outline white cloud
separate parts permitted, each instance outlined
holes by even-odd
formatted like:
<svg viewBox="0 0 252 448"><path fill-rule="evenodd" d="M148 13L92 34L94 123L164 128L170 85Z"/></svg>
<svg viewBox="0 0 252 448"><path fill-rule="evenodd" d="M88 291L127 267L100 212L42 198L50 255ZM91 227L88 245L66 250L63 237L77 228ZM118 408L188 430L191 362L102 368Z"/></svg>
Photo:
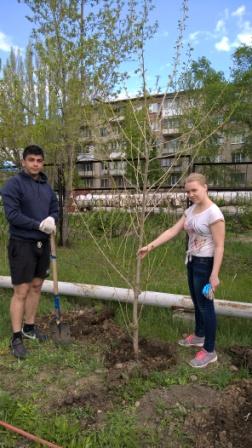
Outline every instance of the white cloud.
<svg viewBox="0 0 252 448"><path fill-rule="evenodd" d="M236 41L237 46L244 44L250 46L252 46L252 24L248 21L242 21L242 22L240 26L241 32L237 34Z"/></svg>
<svg viewBox="0 0 252 448"><path fill-rule="evenodd" d="M248 46L252 46L252 33L242 33L237 35L238 47L239 45L240 44L244 44Z"/></svg>
<svg viewBox="0 0 252 448"><path fill-rule="evenodd" d="M222 51L226 52L230 51L231 47L231 45L228 36L223 36L221 40L215 44L215 48L219 51Z"/></svg>
<svg viewBox="0 0 252 448"><path fill-rule="evenodd" d="M16 46L12 43L11 38L2 32L0 30L0 51L8 53L9 53L12 47L15 52L15 53L22 52L23 50L23 49L17 46Z"/></svg>
<svg viewBox="0 0 252 448"><path fill-rule="evenodd" d="M221 16L217 21L213 31L198 30L189 34L189 39L194 46L198 45L206 41L212 41L216 50L220 52L229 52L243 44L250 46L252 46L252 23L248 20L246 20L246 7L242 4L235 10L231 11L227 8L222 12Z"/></svg>
<svg viewBox="0 0 252 448"><path fill-rule="evenodd" d="M198 43L199 41L199 39L200 31L195 31L197 32L190 33L189 36L189 40L193 42L194 43Z"/></svg>
<svg viewBox="0 0 252 448"><path fill-rule="evenodd" d="M204 39L206 39L206 40L213 37L213 33L211 33L208 31L196 31L194 32L189 34L189 40L190 40L192 44L197 44Z"/></svg>
<svg viewBox="0 0 252 448"><path fill-rule="evenodd" d="M236 48L243 44L250 46L252 45L252 25L250 21L246 20L244 16L246 12L246 8L243 4L234 11L229 16L229 11L226 9L224 12L224 20L223 18L218 21L215 28L215 39L219 40L215 43L215 47L217 51L228 52L235 48ZM236 35L230 40L230 34L227 30L233 31ZM234 17L235 23L230 23L231 17Z"/></svg>
<svg viewBox="0 0 252 448"><path fill-rule="evenodd" d="M11 42L8 36L3 33L0 30L0 50L5 52L9 52L11 48Z"/></svg>
<svg viewBox="0 0 252 448"><path fill-rule="evenodd" d="M223 19L219 19L217 23L215 29L216 32L226 32L226 30L225 21Z"/></svg>
<svg viewBox="0 0 252 448"><path fill-rule="evenodd" d="M236 10L232 12L232 16L241 17L245 14L246 8L244 5L241 5L241 6L236 9Z"/></svg>

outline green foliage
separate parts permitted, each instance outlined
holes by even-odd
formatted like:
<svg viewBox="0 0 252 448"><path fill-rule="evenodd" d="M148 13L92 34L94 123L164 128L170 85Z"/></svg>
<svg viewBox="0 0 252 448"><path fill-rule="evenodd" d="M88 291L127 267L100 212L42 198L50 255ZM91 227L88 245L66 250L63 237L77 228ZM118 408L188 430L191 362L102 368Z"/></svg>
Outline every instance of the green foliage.
<svg viewBox="0 0 252 448"><path fill-rule="evenodd" d="M234 119L236 122L236 128L238 128L240 134L243 133L245 138L245 142L242 148L243 154L251 160L252 156L252 85L252 50L250 46L243 45L234 52L233 59L233 65L232 76L235 90L240 92L240 102L235 112Z"/></svg>
<svg viewBox="0 0 252 448"><path fill-rule="evenodd" d="M128 217L127 213L118 211L113 212L109 213L105 211L98 211L94 212L88 213L86 221L88 228L92 230L92 234L97 237L102 237L105 233L107 238L117 237L126 233L128 229Z"/></svg>
<svg viewBox="0 0 252 448"><path fill-rule="evenodd" d="M125 412L118 409L111 413L107 415L106 423L103 429L97 432L94 432L87 437L86 442L85 448L91 447L104 448L138 448L138 440L136 432L136 426L134 413L134 409L129 409Z"/></svg>
<svg viewBox="0 0 252 448"><path fill-rule="evenodd" d="M246 209L242 208L244 209L238 214L230 216L228 215L225 217L227 229L228 231L233 232L237 234L240 234L246 231L251 230L252 230L252 209L248 207L244 208Z"/></svg>
<svg viewBox="0 0 252 448"><path fill-rule="evenodd" d="M66 446L73 448L80 446L78 421L76 419L69 420L65 415L57 415L48 419L41 415L35 404L27 402L21 402L10 397L8 393L2 392L0 390L0 419L5 421L21 429L25 429L26 431L53 442L62 443ZM17 439L17 435L7 431L4 439L6 448L14 447L15 440Z"/></svg>
<svg viewBox="0 0 252 448"><path fill-rule="evenodd" d="M229 81L225 79L223 73L213 69L210 62L203 56L196 61L192 61L190 68L186 72L181 75L181 87L186 93L185 98L181 101L181 105L183 112L183 122L181 127L183 132L189 135L189 145L188 149L196 156L201 158L205 162L210 161L215 161L216 155L223 154L222 139L228 137L233 134L243 134L245 138L245 142L239 150L246 156L251 156L252 104L251 75L252 77L251 64L251 47L242 46L236 50L233 56L234 63L234 67L232 71L232 79ZM222 175L217 169L210 167L211 174L215 183L218 179L219 184L227 186L234 184L234 179L229 182L228 176Z"/></svg>

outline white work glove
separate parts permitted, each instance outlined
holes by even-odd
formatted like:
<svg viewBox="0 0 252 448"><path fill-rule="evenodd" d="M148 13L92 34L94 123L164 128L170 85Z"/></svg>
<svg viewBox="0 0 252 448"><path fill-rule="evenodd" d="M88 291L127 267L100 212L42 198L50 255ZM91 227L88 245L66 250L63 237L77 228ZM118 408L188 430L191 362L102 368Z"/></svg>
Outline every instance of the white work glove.
<svg viewBox="0 0 252 448"><path fill-rule="evenodd" d="M39 230L47 234L56 233L56 227L54 218L49 216L40 223Z"/></svg>

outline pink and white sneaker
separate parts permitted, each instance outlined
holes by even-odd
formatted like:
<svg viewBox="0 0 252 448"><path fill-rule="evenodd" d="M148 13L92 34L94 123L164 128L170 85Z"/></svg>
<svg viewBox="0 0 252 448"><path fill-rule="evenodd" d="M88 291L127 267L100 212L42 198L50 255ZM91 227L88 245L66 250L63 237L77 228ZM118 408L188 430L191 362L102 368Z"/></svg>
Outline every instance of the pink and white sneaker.
<svg viewBox="0 0 252 448"><path fill-rule="evenodd" d="M194 346L199 347L203 347L204 343L204 337L199 337L193 334L192 334L183 339L179 340L178 343L181 346L187 347Z"/></svg>
<svg viewBox="0 0 252 448"><path fill-rule="evenodd" d="M196 355L194 359L193 359L188 363L192 366L190 367L199 368L203 368L207 366L209 364L217 361L217 354L215 351L211 352L207 352L203 347L203 349L199 351Z"/></svg>

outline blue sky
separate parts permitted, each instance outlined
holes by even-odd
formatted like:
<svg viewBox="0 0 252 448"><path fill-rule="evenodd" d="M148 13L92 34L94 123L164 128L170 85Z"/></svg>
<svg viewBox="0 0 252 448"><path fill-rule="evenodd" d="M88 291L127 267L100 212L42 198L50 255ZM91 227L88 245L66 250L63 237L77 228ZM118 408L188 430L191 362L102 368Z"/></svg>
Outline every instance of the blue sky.
<svg viewBox="0 0 252 448"><path fill-rule="evenodd" d="M211 62L213 67L218 70L222 70L228 76L232 60L231 55L240 44L252 45L252 0L189 0L189 16L186 23L186 29L184 35L185 49L189 41L194 49L192 58L196 59L201 56L206 56ZM151 16L159 21L159 28L155 37L146 47L146 63L148 84L153 87L155 83L156 76L160 75L160 87L164 89L168 75L172 69L172 62L174 55L174 45L178 34L177 27L178 21L181 15L181 0L154 0L155 8ZM25 17L29 10L24 4L19 4L17 0L0 0L0 57L4 62L12 46L23 51L28 41L31 30L31 25ZM139 81L134 74L135 65L131 64L126 67L131 75L131 79L128 83L129 92L135 93L139 86Z"/></svg>

